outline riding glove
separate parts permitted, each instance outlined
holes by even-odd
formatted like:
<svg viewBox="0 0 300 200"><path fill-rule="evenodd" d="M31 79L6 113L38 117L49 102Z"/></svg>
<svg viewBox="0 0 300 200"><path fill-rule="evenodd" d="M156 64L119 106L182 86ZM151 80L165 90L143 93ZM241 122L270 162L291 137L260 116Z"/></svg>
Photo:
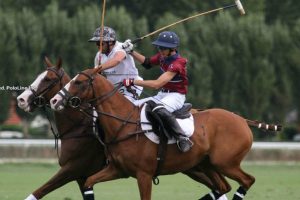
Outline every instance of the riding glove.
<svg viewBox="0 0 300 200"><path fill-rule="evenodd" d="M132 78L128 78L123 80L123 84L125 87L129 87L134 85L134 79Z"/></svg>
<svg viewBox="0 0 300 200"><path fill-rule="evenodd" d="M127 39L122 45L122 47L126 52L127 53L129 54L132 53L134 47L130 39Z"/></svg>

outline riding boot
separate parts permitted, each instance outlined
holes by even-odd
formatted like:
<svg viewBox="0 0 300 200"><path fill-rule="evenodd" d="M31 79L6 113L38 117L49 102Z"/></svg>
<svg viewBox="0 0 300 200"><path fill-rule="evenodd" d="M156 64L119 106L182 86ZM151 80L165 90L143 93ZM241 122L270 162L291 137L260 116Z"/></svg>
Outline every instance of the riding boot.
<svg viewBox="0 0 300 200"><path fill-rule="evenodd" d="M152 112L153 112L157 113L162 120L168 125L168 129L171 135L175 137L177 141L177 145L180 151L185 152L189 151L193 145L193 143L189 138L184 135L184 132L179 125L174 115L167 110L163 105L157 105L157 106L153 108Z"/></svg>

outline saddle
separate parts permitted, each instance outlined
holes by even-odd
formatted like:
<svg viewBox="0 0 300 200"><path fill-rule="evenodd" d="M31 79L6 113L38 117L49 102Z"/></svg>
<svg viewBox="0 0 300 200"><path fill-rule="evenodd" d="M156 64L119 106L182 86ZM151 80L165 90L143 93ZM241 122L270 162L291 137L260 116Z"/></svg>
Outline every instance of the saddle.
<svg viewBox="0 0 300 200"><path fill-rule="evenodd" d="M181 119L185 119L190 117L190 111L192 108L192 104L190 103L185 103L181 109L180 107L180 109L173 112L172 114L177 118Z"/></svg>
<svg viewBox="0 0 300 200"><path fill-rule="evenodd" d="M153 127L153 131L156 135L162 139L165 139L163 138L164 136L168 137L166 139L170 139L171 137L168 133L169 128L166 126L166 122L165 124L156 113L152 112L153 108L157 105L152 101L148 101L147 104L145 111L146 116L147 118L151 123ZM173 112L172 114L177 118L180 119L185 119L190 117L191 115L190 111L192 107L192 104L190 103L185 103L182 108Z"/></svg>

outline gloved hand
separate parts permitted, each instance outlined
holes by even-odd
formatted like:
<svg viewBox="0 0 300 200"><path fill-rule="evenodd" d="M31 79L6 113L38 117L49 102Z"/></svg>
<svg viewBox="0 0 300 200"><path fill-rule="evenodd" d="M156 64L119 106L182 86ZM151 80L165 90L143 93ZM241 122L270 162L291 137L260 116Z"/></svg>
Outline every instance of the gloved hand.
<svg viewBox="0 0 300 200"><path fill-rule="evenodd" d="M134 47L133 44L132 44L130 39L127 39L122 45L122 47L126 52L126 53L130 54L128 53L132 53Z"/></svg>
<svg viewBox="0 0 300 200"><path fill-rule="evenodd" d="M123 80L123 84L125 87L129 87L134 85L134 79L132 78L128 78Z"/></svg>

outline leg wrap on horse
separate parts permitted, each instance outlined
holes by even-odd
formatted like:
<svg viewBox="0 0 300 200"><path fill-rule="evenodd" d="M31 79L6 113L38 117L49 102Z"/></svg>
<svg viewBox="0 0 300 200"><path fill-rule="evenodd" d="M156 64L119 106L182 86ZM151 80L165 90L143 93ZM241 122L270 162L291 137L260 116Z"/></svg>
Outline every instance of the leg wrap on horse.
<svg viewBox="0 0 300 200"><path fill-rule="evenodd" d="M240 186L234 195L233 200L240 200L244 199L245 196L247 192L244 188Z"/></svg>
<svg viewBox="0 0 300 200"><path fill-rule="evenodd" d="M220 197L223 196L218 192L216 191L212 191L208 194L207 194L203 197L198 200L216 200Z"/></svg>
<svg viewBox="0 0 300 200"><path fill-rule="evenodd" d="M24 200L37 200L37 198L32 194L31 194Z"/></svg>
<svg viewBox="0 0 300 200"><path fill-rule="evenodd" d="M162 120L162 121L166 122L167 126L167 129L169 133L170 134L176 138L178 147L182 152L186 152L189 151L193 144L184 134L184 132L181 128L176 119L174 115L167 110L163 105L159 104L157 104L151 111L157 113Z"/></svg>
<svg viewBox="0 0 300 200"><path fill-rule="evenodd" d="M94 196L93 188L88 188L90 189L86 189L83 193L84 200L94 200L95 199Z"/></svg>

